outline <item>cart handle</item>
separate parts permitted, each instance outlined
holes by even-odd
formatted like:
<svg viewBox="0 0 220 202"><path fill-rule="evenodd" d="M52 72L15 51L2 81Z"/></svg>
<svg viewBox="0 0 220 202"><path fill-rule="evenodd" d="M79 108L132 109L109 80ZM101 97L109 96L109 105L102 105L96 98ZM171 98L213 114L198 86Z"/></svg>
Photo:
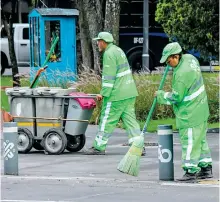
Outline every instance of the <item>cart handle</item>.
<svg viewBox="0 0 220 202"><path fill-rule="evenodd" d="M39 117L32 117L18 116L14 116L6 112L5 113L4 117L8 116L7 117L7 121L4 122L8 122L11 121L15 118L22 119L36 119L51 120L55 120L70 121L85 122L89 122L89 120L85 120L73 119L64 119L61 117L55 118Z"/></svg>

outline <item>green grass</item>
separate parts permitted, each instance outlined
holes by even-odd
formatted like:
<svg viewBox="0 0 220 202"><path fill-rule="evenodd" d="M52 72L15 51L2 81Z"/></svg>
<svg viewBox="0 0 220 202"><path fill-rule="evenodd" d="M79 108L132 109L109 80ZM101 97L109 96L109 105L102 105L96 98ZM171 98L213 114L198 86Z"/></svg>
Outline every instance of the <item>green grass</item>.
<svg viewBox="0 0 220 202"><path fill-rule="evenodd" d="M155 132L157 129L158 125L162 125L166 124L171 125L173 126L173 130L176 130L175 119L169 118L167 119L151 120L149 125L148 128L148 132ZM6 110L9 111L10 109L10 107L8 103L8 98L5 93L4 90L1 90L1 107ZM203 73L204 80L208 83L210 80L213 81L217 81L217 79L218 73ZM5 77L1 77L1 86L12 86L12 80L11 76L3 76ZM91 86L93 85L86 84L87 88L88 87L87 91L91 93L98 93L99 89L95 89L97 88L97 85L94 86L94 89L91 90ZM153 75L151 78L153 82L158 82L161 76L162 75ZM22 79L21 80L21 86L29 86L30 84L30 82L26 80ZM208 125L209 128L219 128L219 123L213 123ZM141 128L143 128L145 122L143 121L140 122ZM117 126L123 128L122 124L120 122ZM143 74L143 79L147 80L146 79L146 75L144 76ZM140 109L141 111L141 106Z"/></svg>
<svg viewBox="0 0 220 202"><path fill-rule="evenodd" d="M147 131L149 132L153 132L157 131L158 124L159 125L172 125L173 129L173 130L177 130L176 129L175 119L168 118L170 119L153 120L151 120L148 126ZM140 123L141 130L142 129L145 123L146 122L142 121Z"/></svg>
<svg viewBox="0 0 220 202"><path fill-rule="evenodd" d="M8 104L8 99L7 95L6 95L4 90L1 90L1 108L2 108L7 111L11 110L10 109L9 102ZM1 78L1 87L11 87L13 86L12 77L13 76L4 76L2 77ZM23 79L23 78L19 81L21 82L21 86L29 86L30 82L26 79Z"/></svg>
<svg viewBox="0 0 220 202"><path fill-rule="evenodd" d="M1 77L1 86L12 86L13 82L12 84L12 77L10 76L5 76Z"/></svg>
<svg viewBox="0 0 220 202"><path fill-rule="evenodd" d="M9 102L8 104L8 99L7 95L6 95L4 90L1 90L1 108L7 111L11 110L10 109ZM11 88L12 84L12 80L10 76L3 76L5 77L1 77L1 86L10 86Z"/></svg>
<svg viewBox="0 0 220 202"><path fill-rule="evenodd" d="M208 128L220 128L220 123L209 123L208 126Z"/></svg>
<svg viewBox="0 0 220 202"><path fill-rule="evenodd" d="M147 131L150 132L156 132L157 130L158 125L172 125L174 131L178 130L176 128L175 119L164 119L162 120L151 120ZM208 126L208 128L220 128L220 127L219 123L209 123ZM146 122L140 122L141 129L142 127L143 129L143 127L145 123Z"/></svg>
<svg viewBox="0 0 220 202"><path fill-rule="evenodd" d="M1 108L7 111L11 110L10 109L10 107L8 101L8 97L5 93L5 92L1 90Z"/></svg>

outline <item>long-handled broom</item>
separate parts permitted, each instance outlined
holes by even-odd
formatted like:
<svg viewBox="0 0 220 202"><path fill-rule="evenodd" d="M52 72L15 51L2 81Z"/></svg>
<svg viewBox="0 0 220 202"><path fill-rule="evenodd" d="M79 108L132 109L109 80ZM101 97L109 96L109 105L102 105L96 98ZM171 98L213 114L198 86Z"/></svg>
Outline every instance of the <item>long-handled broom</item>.
<svg viewBox="0 0 220 202"><path fill-rule="evenodd" d="M138 176L139 172L140 164L140 160L144 144L144 134L146 131L151 118L153 112L155 108L157 100L157 97L155 97L146 121L140 136L136 137L130 148L126 154L123 158L118 165L117 169L121 172L134 176ZM158 91L159 89L160 91L163 87L165 82L166 76L169 70L169 66L168 65L165 69L163 76L160 83Z"/></svg>

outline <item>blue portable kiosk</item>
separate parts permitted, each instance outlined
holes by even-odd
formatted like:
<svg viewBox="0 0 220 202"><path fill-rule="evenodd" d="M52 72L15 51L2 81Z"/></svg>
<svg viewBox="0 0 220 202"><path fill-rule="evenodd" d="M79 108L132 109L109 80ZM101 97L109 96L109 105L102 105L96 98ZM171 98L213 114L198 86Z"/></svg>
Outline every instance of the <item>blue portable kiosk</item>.
<svg viewBox="0 0 220 202"><path fill-rule="evenodd" d="M59 83L63 81L74 81L76 77L77 71L76 44L76 19L79 14L78 10L74 9L47 8L46 8L37 8L33 9L29 15L30 35L30 57L31 79L32 81L38 69L44 65L48 65L47 69L42 75L40 80L44 79L49 85L53 85ZM48 62L45 61L53 43L57 36L59 39L50 56Z"/></svg>

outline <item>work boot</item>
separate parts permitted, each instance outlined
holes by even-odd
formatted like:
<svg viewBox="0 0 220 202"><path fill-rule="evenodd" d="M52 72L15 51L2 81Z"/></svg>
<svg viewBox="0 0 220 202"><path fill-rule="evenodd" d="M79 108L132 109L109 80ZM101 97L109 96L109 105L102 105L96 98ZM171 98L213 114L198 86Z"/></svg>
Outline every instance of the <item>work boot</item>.
<svg viewBox="0 0 220 202"><path fill-rule="evenodd" d="M143 148L141 157L142 156L145 156L146 155L146 151L144 146Z"/></svg>
<svg viewBox="0 0 220 202"><path fill-rule="evenodd" d="M98 150L93 147L89 148L87 151L86 150L84 154L87 155L105 155L105 151L102 151Z"/></svg>
<svg viewBox="0 0 220 202"><path fill-rule="evenodd" d="M197 176L198 179L202 179L211 178L213 177L212 171L212 167L213 166L209 165L206 167L201 167L201 169Z"/></svg>
<svg viewBox="0 0 220 202"><path fill-rule="evenodd" d="M195 181L197 178L197 173L192 173L186 172L183 176L182 178L177 179L177 181L187 181L185 182L189 181L187 182L191 181Z"/></svg>

